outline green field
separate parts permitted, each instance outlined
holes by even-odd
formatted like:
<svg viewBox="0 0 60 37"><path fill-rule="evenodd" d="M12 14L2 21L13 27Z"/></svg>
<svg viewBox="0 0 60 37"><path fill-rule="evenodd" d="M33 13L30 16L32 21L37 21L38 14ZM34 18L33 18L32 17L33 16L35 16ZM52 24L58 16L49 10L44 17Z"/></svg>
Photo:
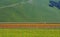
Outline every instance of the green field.
<svg viewBox="0 0 60 37"><path fill-rule="evenodd" d="M0 37L60 37L60 29L27 29L29 28L25 29L19 28L21 29L0 29Z"/></svg>
<svg viewBox="0 0 60 37"><path fill-rule="evenodd" d="M41 22L54 23L59 23L60 21L60 10L55 7L51 8L53 7L49 7L49 0L0 0L0 22Z"/></svg>

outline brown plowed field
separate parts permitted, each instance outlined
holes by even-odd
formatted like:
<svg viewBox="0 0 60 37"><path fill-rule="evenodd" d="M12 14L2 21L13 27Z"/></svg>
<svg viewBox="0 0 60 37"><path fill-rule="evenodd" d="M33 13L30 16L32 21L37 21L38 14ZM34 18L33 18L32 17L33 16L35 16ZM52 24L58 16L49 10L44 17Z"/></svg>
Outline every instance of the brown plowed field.
<svg viewBox="0 0 60 37"><path fill-rule="evenodd" d="M18 23L12 24L14 23L10 24L12 23L8 24L4 23L6 24L0 24L0 28L60 28L60 24L39 24L35 23L37 24L27 23L22 23L16 24Z"/></svg>

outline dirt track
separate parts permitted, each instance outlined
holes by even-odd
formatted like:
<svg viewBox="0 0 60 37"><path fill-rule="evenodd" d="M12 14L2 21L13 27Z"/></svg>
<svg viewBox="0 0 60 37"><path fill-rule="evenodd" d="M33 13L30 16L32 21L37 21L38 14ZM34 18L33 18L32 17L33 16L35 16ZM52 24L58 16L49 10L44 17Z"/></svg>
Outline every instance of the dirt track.
<svg viewBox="0 0 60 37"><path fill-rule="evenodd" d="M21 23L19 24L0 24L0 28L60 28L60 24L35 24L23 23L25 24Z"/></svg>

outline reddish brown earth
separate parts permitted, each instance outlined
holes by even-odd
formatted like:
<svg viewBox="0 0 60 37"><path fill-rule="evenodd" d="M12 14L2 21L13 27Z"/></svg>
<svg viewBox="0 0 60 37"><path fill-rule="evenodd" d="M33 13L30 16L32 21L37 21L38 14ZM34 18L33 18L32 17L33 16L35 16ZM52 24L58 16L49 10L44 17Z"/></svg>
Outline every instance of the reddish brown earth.
<svg viewBox="0 0 60 37"><path fill-rule="evenodd" d="M60 24L39 24L35 23L37 24L29 23L31 24L27 23L22 23L16 24L18 23L12 24L14 23L10 24L5 24L7 23L3 24L0 24L0 28L60 28Z"/></svg>

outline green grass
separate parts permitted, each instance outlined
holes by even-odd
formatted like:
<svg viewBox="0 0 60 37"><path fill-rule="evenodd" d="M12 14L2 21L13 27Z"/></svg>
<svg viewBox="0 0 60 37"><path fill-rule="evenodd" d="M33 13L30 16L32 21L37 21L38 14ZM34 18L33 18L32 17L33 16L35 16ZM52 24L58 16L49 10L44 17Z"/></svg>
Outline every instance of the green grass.
<svg viewBox="0 0 60 37"><path fill-rule="evenodd" d="M47 23L60 23L60 10L55 7L53 8L52 7L49 7L49 0L45 0L43 1L43 0L32 0L31 2L30 0L0 0L0 22L47 22ZM6 7L6 6L9 6L9 7ZM12 7L11 5L13 5ZM3 7L2 9L1 7ZM18 2L18 5L17 5ZM10 6L11 6L11 7Z"/></svg>
<svg viewBox="0 0 60 37"><path fill-rule="evenodd" d="M0 37L60 37L60 29L0 29Z"/></svg>

